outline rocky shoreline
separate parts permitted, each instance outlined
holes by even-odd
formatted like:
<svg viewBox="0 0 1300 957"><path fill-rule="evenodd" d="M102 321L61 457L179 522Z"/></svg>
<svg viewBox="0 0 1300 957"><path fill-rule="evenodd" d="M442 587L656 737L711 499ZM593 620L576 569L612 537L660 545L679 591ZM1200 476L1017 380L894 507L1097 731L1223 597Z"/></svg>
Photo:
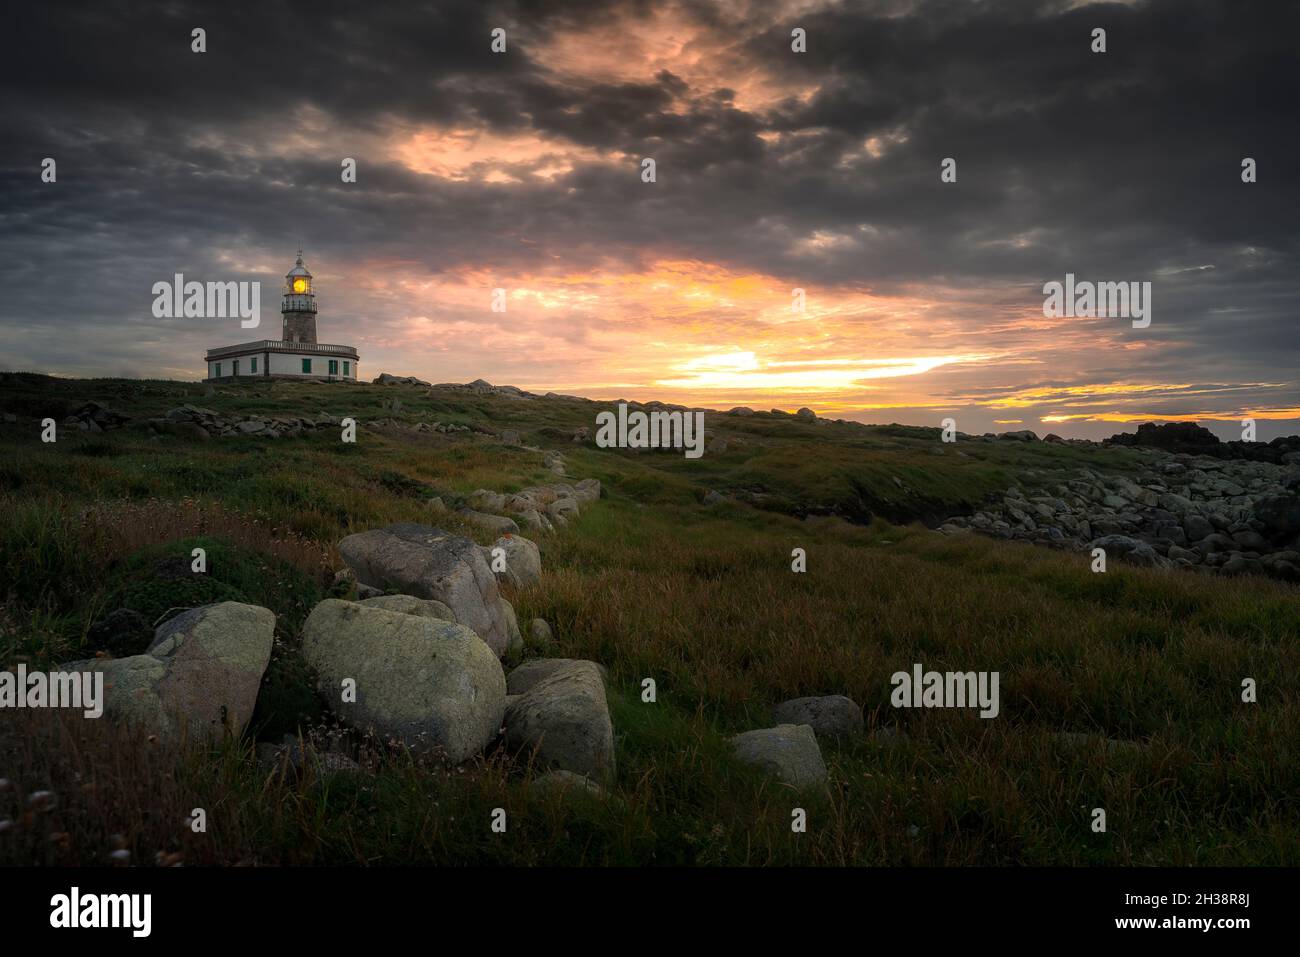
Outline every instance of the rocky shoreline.
<svg viewBox="0 0 1300 957"><path fill-rule="evenodd" d="M1188 423L1170 423L1177 428L1143 426L1136 436L1115 436L1105 445L1132 448L1146 459L1137 474L1104 474L1092 469L1079 469L1053 487L1025 490L1016 485L969 516L952 517L937 529L944 534L974 532L1066 549L1105 549L1106 555L1147 567L1190 568L1221 574L1262 574L1289 581L1300 581L1300 438L1277 439L1272 443L1220 443L1210 432ZM1012 438L1019 441L1038 441L1035 435L1019 433ZM1176 449L1149 446L1155 440Z"/></svg>

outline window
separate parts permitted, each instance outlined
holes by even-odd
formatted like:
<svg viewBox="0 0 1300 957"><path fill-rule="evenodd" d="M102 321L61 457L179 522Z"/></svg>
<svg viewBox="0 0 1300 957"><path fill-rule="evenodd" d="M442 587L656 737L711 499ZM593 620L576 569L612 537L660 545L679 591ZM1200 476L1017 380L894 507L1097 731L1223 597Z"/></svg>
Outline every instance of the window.
<svg viewBox="0 0 1300 957"><path fill-rule="evenodd" d="M232 367L232 376L239 376L239 371L240 361L237 359L233 360Z"/></svg>
<svg viewBox="0 0 1300 957"><path fill-rule="evenodd" d="M338 360L328 360L328 375L334 376L338 374Z"/></svg>
<svg viewBox="0 0 1300 957"><path fill-rule="evenodd" d="M312 370L311 367L311 359L307 358L301 359L301 370L303 374L310 374Z"/></svg>
<svg viewBox="0 0 1300 957"><path fill-rule="evenodd" d="M343 375L346 377L350 376L350 361L343 361Z"/></svg>
<svg viewBox="0 0 1300 957"><path fill-rule="evenodd" d="M258 359L254 357L250 359L251 365L251 373L255 375L258 371Z"/></svg>
<svg viewBox="0 0 1300 957"><path fill-rule="evenodd" d="M214 377L219 378L222 376L222 363L219 362L215 364L215 372Z"/></svg>

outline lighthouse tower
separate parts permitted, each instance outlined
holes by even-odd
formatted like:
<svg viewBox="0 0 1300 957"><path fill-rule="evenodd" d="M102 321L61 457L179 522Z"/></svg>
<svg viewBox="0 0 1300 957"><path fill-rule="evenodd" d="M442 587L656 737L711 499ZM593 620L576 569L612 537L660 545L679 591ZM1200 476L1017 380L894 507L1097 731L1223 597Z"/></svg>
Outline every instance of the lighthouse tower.
<svg viewBox="0 0 1300 957"><path fill-rule="evenodd" d="M302 253L299 249L295 267L286 274L282 304L283 326L282 340L291 343L317 343L316 320L317 307L312 286L312 276L303 264Z"/></svg>

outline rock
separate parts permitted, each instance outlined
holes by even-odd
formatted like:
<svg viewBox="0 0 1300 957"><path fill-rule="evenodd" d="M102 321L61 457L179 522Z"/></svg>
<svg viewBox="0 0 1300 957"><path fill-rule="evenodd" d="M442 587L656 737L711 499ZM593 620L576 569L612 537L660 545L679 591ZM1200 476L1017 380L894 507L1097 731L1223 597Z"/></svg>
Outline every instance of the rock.
<svg viewBox="0 0 1300 957"><path fill-rule="evenodd" d="M343 719L353 726L396 738L417 752L440 752L455 763L478 753L497 736L505 710L505 677L496 653L471 630L460 624L327 598L313 609L303 627L303 658L318 674L318 689ZM355 680L356 702L342 701L340 691L346 678Z"/></svg>
<svg viewBox="0 0 1300 957"><path fill-rule="evenodd" d="M534 790L548 796L559 796L564 800L569 800L575 797L587 797L603 800L606 795L605 789L597 782L584 775L565 770L552 770L536 778L531 786Z"/></svg>
<svg viewBox="0 0 1300 957"><path fill-rule="evenodd" d="M724 438L718 437L709 442L706 449L707 453L713 455L717 455L725 453L728 447L727 441Z"/></svg>
<svg viewBox="0 0 1300 957"><path fill-rule="evenodd" d="M276 616L266 608L235 602L223 602L190 609L159 626L146 653L118 659L94 659L65 666L65 670L102 671L105 676L105 714L148 729L170 741L185 736L212 741L220 738L227 731L238 736L253 715L262 678L270 659Z"/></svg>
<svg viewBox="0 0 1300 957"><path fill-rule="evenodd" d="M187 439L202 441L210 440L212 436L204 427L197 422L167 419L150 419L149 424L155 431Z"/></svg>
<svg viewBox="0 0 1300 957"><path fill-rule="evenodd" d="M816 420L816 413L808 407L802 407L797 410L796 415L799 419L810 422Z"/></svg>
<svg viewBox="0 0 1300 957"><path fill-rule="evenodd" d="M1219 443L1219 439L1211 432L1193 422L1169 422L1158 426L1153 423L1146 423L1138 427L1136 434L1120 433L1103 442L1108 445L1144 446L1194 454L1210 454Z"/></svg>
<svg viewBox="0 0 1300 957"><path fill-rule="evenodd" d="M1196 542L1202 540L1213 533L1214 527L1210 521L1200 514L1190 514L1185 517L1183 524L1188 542Z"/></svg>
<svg viewBox="0 0 1300 957"><path fill-rule="evenodd" d="M1192 564L1198 564L1203 559L1199 552L1181 547L1177 545L1171 545L1166 556L1170 559L1177 561L1185 561Z"/></svg>
<svg viewBox="0 0 1300 957"><path fill-rule="evenodd" d="M1036 433L1031 430L1018 430L1016 431L1009 431L998 435L998 439L1027 442L1038 441Z"/></svg>
<svg viewBox="0 0 1300 957"><path fill-rule="evenodd" d="M430 383L411 376L399 377L387 373L383 373L372 380L372 384L381 385L394 385L399 384L414 385L426 387L430 387Z"/></svg>
<svg viewBox="0 0 1300 957"><path fill-rule="evenodd" d="M580 502L585 504L599 500L602 492L601 484L598 479L590 478L577 482L575 486L575 497Z"/></svg>
<svg viewBox="0 0 1300 957"><path fill-rule="evenodd" d="M499 534L518 533L519 529L517 523L509 517L489 514L466 508L459 510L458 514L467 522L485 530Z"/></svg>
<svg viewBox="0 0 1300 957"><path fill-rule="evenodd" d="M864 726L862 710L855 702L843 695L831 695L791 699L776 706L772 711L772 720L778 725L809 725L819 738L849 738L859 736L863 733Z"/></svg>
<svg viewBox="0 0 1300 957"><path fill-rule="evenodd" d="M506 653L510 655L522 655L524 648L523 638L518 625L517 617L512 604L507 599L500 599L507 626L507 644Z"/></svg>
<svg viewBox="0 0 1300 957"><path fill-rule="evenodd" d="M553 527L548 519L547 519L534 509L527 509L517 513L518 519L529 529L535 531L552 531Z"/></svg>
<svg viewBox="0 0 1300 957"><path fill-rule="evenodd" d="M558 498L547 506L547 514L553 521L558 519L561 524L578 517L579 513L579 505L576 498Z"/></svg>
<svg viewBox="0 0 1300 957"><path fill-rule="evenodd" d="M490 546L483 547L485 557L500 583L508 583L515 587L525 587L539 582L541 575L540 551L535 543L528 539L518 535L506 535L499 538ZM502 549L504 560L504 568L498 569L500 565L494 558L493 553L498 549Z"/></svg>
<svg viewBox="0 0 1300 957"><path fill-rule="evenodd" d="M505 715L505 740L508 750L532 754L540 765L598 777L612 774L615 768L613 736L603 681L598 670L592 662L574 661L532 684L511 703Z"/></svg>
<svg viewBox="0 0 1300 957"><path fill-rule="evenodd" d="M708 505L712 505L722 501L724 497L721 493L715 490L710 490L703 496L703 504Z"/></svg>
<svg viewBox="0 0 1300 957"><path fill-rule="evenodd" d="M470 508L491 513L500 513L506 510L506 496L501 493L483 489L479 489L467 496L466 501Z"/></svg>
<svg viewBox="0 0 1300 957"><path fill-rule="evenodd" d="M807 725L785 725L745 732L730 739L737 758L745 763L758 766L774 774L781 780L796 787L802 787L822 782L827 778L827 772L813 729Z"/></svg>
<svg viewBox="0 0 1300 957"><path fill-rule="evenodd" d="M743 417L754 416L754 410L748 407L734 407L727 412L728 415Z"/></svg>
<svg viewBox="0 0 1300 957"><path fill-rule="evenodd" d="M358 602L362 605L400 613L454 622L457 620L451 608L441 601L417 598L409 595L382 595L377 597L367 598Z"/></svg>
<svg viewBox="0 0 1300 957"><path fill-rule="evenodd" d="M1231 557L1219 567L1220 573L1226 575L1236 575L1257 572L1261 570L1261 564L1257 561L1238 554Z"/></svg>
<svg viewBox="0 0 1300 957"><path fill-rule="evenodd" d="M608 682L607 669L602 665L588 660L559 658L540 658L527 661L512 670L507 678L507 692L512 695L524 695L540 682L555 675L580 670L592 670L604 682ZM534 623L541 620L534 618Z"/></svg>
<svg viewBox="0 0 1300 957"><path fill-rule="evenodd" d="M1269 543L1262 535L1252 530L1247 529L1234 532L1231 536L1234 542L1239 548L1250 551L1263 551L1269 547Z"/></svg>
<svg viewBox="0 0 1300 957"><path fill-rule="evenodd" d="M508 643L507 624L499 603L497 582L477 545L470 539L449 534L433 527L409 523L401 523L345 537L339 544L340 555L362 583L381 590L392 587L403 594L442 602L451 609L456 621L472 629L498 655L504 653Z"/></svg>
<svg viewBox="0 0 1300 957"><path fill-rule="evenodd" d="M529 627L529 633L531 638L534 643L542 646L549 645L553 640L553 635L552 630L547 622L540 618L535 618L531 620Z"/></svg>
<svg viewBox="0 0 1300 957"><path fill-rule="evenodd" d="M521 440L520 433L516 430L511 429L501 430L499 437L501 443L510 446L517 446L521 444Z"/></svg>
<svg viewBox="0 0 1300 957"><path fill-rule="evenodd" d="M1108 556L1115 556L1135 565L1153 567L1160 565L1162 561L1161 556L1148 544L1127 536L1114 534L1095 539L1089 544L1089 548L1103 548Z"/></svg>

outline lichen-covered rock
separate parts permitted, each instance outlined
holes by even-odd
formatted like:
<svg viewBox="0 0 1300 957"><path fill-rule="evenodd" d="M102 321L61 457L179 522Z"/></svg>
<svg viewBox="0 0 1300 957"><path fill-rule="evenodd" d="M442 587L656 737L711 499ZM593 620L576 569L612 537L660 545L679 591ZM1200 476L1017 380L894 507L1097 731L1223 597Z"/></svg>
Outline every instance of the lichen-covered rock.
<svg viewBox="0 0 1300 957"><path fill-rule="evenodd" d="M591 662L571 661L568 665L537 681L510 703L505 716L505 742L509 749L532 757L543 767L566 770L595 777L613 774L615 764L612 723L609 716L604 684L598 669Z"/></svg>
<svg viewBox="0 0 1300 957"><path fill-rule="evenodd" d="M184 737L216 740L226 733L241 734L253 714L262 678L271 657L276 615L267 608L235 602L223 602L187 610L159 627L146 653L119 659L94 659L65 666L70 670L102 671L105 676L105 714L143 727L170 741Z"/></svg>
<svg viewBox="0 0 1300 957"><path fill-rule="evenodd" d="M387 610L329 598L315 607L303 627L303 657L318 675L318 689L340 716L351 725L397 739L417 751L443 753L450 761L459 762L479 752L498 734L505 709L505 679L498 657L470 629L457 623ZM348 679L355 684L355 700L349 701L342 693Z"/></svg>

